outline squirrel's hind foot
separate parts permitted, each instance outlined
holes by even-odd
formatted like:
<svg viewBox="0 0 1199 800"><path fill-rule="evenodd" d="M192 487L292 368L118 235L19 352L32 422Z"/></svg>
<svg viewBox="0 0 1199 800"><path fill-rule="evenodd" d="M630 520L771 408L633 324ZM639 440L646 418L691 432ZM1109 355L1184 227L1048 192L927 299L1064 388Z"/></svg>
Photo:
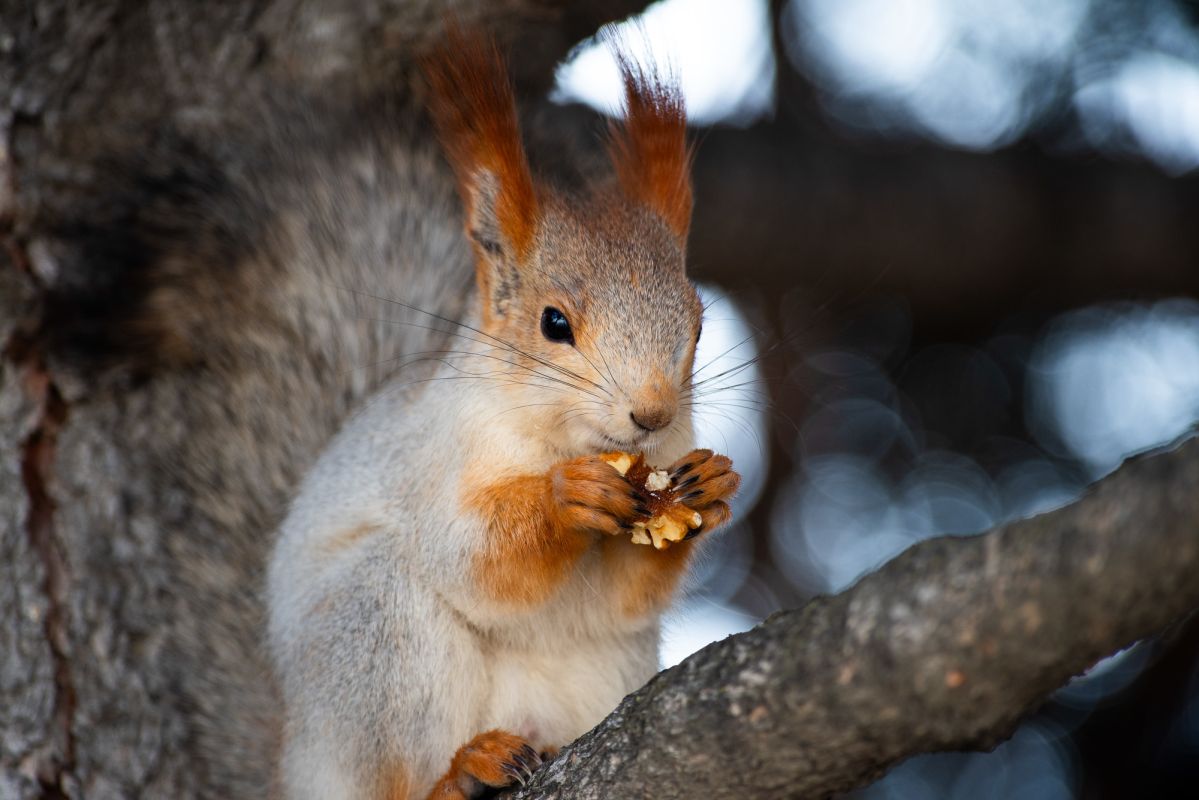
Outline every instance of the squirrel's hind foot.
<svg viewBox="0 0 1199 800"><path fill-rule="evenodd" d="M457 751L446 774L442 777L429 795L428 800L479 800L492 795L494 789L515 785L525 785L543 760L524 738L499 730L493 730L477 735Z"/></svg>

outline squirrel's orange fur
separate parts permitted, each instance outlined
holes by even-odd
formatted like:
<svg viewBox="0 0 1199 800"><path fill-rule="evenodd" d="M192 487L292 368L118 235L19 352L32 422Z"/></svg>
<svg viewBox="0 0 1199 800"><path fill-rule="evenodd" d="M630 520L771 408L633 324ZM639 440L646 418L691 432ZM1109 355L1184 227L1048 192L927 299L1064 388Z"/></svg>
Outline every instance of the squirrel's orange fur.
<svg viewBox="0 0 1199 800"><path fill-rule="evenodd" d="M622 587L619 605L619 612L629 617L638 617L667 606L690 562L693 551L692 542L681 541L666 550L659 551L652 547L634 545L625 539L611 538L601 542L601 553L604 567L614 583Z"/></svg>
<svg viewBox="0 0 1199 800"><path fill-rule="evenodd" d="M497 482L488 482L484 478L465 498L465 506L476 509L485 526L485 543L475 556L474 577L485 594L496 601L516 605L528 605L543 602L570 573L576 561L592 542L583 532L558 524L550 507L551 479L547 476L523 476Z"/></svg>
<svg viewBox="0 0 1199 800"><path fill-rule="evenodd" d="M460 749L455 755L448 770L430 793L427 800L467 800L467 794L460 788L464 778L488 787L503 787L513 783L514 772L524 767L530 771L539 764L539 758L523 738L498 730L492 730L478 735Z"/></svg>
<svg viewBox="0 0 1199 800"><path fill-rule="evenodd" d="M380 769L380 787L378 792L373 800L409 800L411 789L409 775L406 766L400 763L396 763L389 768Z"/></svg>
<svg viewBox="0 0 1199 800"><path fill-rule="evenodd" d="M661 216L681 241L685 241L691 220L692 194L690 173L693 151L687 140L684 103L677 86L664 78L655 67L638 65L620 51L616 51L624 86L626 119L622 125L614 125L610 130L609 153L622 187L629 196L643 203Z"/></svg>
<svg viewBox="0 0 1199 800"><path fill-rule="evenodd" d="M465 32L456 25L449 25L444 48L425 62L425 71L432 89L430 108L442 143L455 174L468 212L468 220L473 216L479 182L490 177L499 183L495 212L503 232L515 248L517 257L524 259L532 245L538 216L536 192L521 139L512 89L502 57L494 41L476 32Z"/></svg>

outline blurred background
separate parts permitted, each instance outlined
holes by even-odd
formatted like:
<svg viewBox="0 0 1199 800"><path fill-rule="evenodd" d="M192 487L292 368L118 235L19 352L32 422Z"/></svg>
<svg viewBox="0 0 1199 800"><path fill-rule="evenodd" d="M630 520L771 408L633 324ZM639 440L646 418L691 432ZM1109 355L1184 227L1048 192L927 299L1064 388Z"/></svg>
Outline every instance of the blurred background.
<svg viewBox="0 0 1199 800"><path fill-rule="evenodd" d="M671 616L664 637L664 664L819 593L837 592L922 537L971 533L1069 502L1128 455L1177 439L1199 418L1199 3L1164 0L663 0L615 31L636 52L651 51L679 74L699 140L691 265L709 304L697 362L701 443L732 455L745 480L732 528L712 541L693 586ZM1164 641L1142 642L1080 676L995 752L913 758L859 798L1103 798L1199 796L1199 627L1191 623ZM581 47L560 69L554 99L620 114L617 68L602 43Z"/></svg>

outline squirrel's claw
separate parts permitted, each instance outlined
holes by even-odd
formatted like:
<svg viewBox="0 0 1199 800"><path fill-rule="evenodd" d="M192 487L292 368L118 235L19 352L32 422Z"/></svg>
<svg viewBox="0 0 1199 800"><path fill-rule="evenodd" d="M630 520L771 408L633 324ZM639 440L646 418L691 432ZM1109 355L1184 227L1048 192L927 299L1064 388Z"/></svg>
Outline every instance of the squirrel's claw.
<svg viewBox="0 0 1199 800"><path fill-rule="evenodd" d="M702 519L700 526L688 532L683 540L689 540L722 526L731 519L732 514L728 504L722 501L716 501L700 512Z"/></svg>
<svg viewBox="0 0 1199 800"><path fill-rule="evenodd" d="M514 762L512 772L521 786L525 786L541 763L541 759L538 753L530 746L526 744L519 752L514 755Z"/></svg>
<svg viewBox="0 0 1199 800"><path fill-rule="evenodd" d="M526 785L541 762L540 757L523 737L498 730L493 730L478 735L459 749L452 762L449 771L444 775L431 796L469 799L484 796L488 789L501 788L515 784Z"/></svg>
<svg viewBox="0 0 1199 800"><path fill-rule="evenodd" d="M686 540L720 527L731 518L728 502L740 486L740 477L732 468L732 461L727 456L715 454L710 450L697 449L678 460L669 470L675 482L675 489L684 491L678 500L701 514L702 522L700 526L687 534Z"/></svg>
<svg viewBox="0 0 1199 800"><path fill-rule="evenodd" d="M587 530L611 535L620 533L635 518L648 515L641 498L616 471L598 457L588 456L559 464L552 468L550 474L554 511L562 526L578 530Z"/></svg>

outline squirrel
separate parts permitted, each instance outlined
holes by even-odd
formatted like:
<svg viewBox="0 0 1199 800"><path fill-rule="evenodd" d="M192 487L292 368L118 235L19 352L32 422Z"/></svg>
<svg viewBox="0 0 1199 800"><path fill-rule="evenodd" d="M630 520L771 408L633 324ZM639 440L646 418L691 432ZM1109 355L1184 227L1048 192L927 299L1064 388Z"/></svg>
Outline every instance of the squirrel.
<svg viewBox="0 0 1199 800"><path fill-rule="evenodd" d="M688 392L703 312L697 290L685 274L685 245L691 216L690 149L680 89L656 70L619 55L627 119L610 133L611 176L569 193L533 177L521 138L514 96L499 48L479 33L451 31L446 48L425 62L430 113L461 197L476 280L469 311L445 350L430 354L383 386L334 437L302 482L284 520L267 570L268 644L285 714L279 779L285 798L457 799L524 782L540 761L593 726L658 669L659 620L703 535L660 550L630 541L631 524L650 515L643 495L600 456L612 450L641 452L667 470L703 522L692 534L705 534L727 522L739 479L727 457L695 448Z"/></svg>

